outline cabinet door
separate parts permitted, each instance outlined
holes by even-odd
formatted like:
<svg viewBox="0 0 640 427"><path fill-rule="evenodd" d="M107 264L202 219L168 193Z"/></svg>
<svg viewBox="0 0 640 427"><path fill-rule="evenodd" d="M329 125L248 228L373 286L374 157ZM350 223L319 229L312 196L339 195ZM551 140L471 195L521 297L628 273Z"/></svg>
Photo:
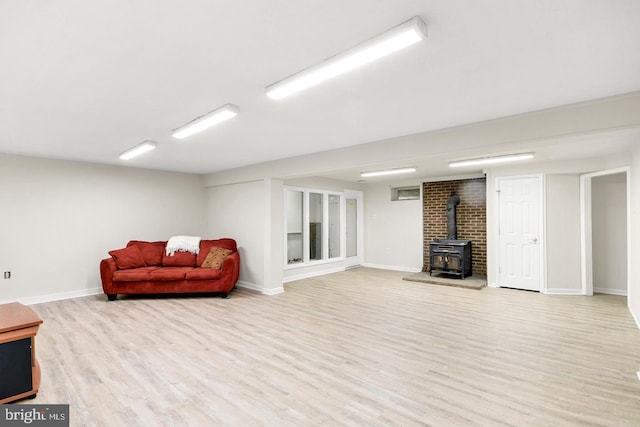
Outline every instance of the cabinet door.
<svg viewBox="0 0 640 427"><path fill-rule="evenodd" d="M32 351L31 346L32 342L31 338L17 340L0 344L0 400L13 396L28 392L32 390Z"/></svg>

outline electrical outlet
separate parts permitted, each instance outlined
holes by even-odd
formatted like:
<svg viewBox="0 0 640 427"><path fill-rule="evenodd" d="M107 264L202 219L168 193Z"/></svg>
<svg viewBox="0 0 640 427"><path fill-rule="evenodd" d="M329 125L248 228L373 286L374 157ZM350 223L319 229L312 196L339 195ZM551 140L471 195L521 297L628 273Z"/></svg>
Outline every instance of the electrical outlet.
<svg viewBox="0 0 640 427"><path fill-rule="evenodd" d="M4 274L4 279L10 279L11 277L11 272L9 271L5 271Z"/></svg>
<svg viewBox="0 0 640 427"><path fill-rule="evenodd" d="M640 371L638 371L636 372L639 380L640 380Z"/></svg>

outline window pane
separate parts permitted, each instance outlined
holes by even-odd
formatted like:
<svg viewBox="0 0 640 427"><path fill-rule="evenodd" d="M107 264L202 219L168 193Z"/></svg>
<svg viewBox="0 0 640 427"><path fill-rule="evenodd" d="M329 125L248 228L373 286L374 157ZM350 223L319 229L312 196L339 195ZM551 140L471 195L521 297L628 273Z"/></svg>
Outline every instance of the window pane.
<svg viewBox="0 0 640 427"><path fill-rule="evenodd" d="M341 250L340 233L340 211L341 197L338 195L329 195L329 258L340 257L341 255L340 248Z"/></svg>
<svg viewBox="0 0 640 427"><path fill-rule="evenodd" d="M420 200L420 186L413 186L411 187L391 187L391 201L406 200Z"/></svg>
<svg viewBox="0 0 640 427"><path fill-rule="evenodd" d="M303 236L302 232L303 212L303 192L299 191L285 190L286 203L287 241L287 264L303 263Z"/></svg>
<svg viewBox="0 0 640 427"><path fill-rule="evenodd" d="M322 259L322 239L323 217L323 194L313 193L309 193L309 241L310 245L309 250L309 256L310 260L318 260Z"/></svg>

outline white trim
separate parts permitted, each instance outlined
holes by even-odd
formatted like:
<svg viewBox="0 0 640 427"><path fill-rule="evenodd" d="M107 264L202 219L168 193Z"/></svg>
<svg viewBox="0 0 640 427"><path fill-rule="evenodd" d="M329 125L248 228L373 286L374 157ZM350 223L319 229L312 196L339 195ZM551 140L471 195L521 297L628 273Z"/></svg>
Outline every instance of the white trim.
<svg viewBox="0 0 640 427"><path fill-rule="evenodd" d="M633 261L631 258L632 251L630 234L631 230L631 218L632 214L631 207L631 168L627 166L603 170L591 173L581 174L580 181L581 252L582 295L593 295L593 272L592 247L591 200L592 191L591 186L591 181L595 177L625 173L626 177L626 183L627 249L627 278L626 291L624 295L628 295L629 290L631 286L631 279L632 275L631 266Z"/></svg>
<svg viewBox="0 0 640 427"><path fill-rule="evenodd" d="M591 199L592 192L591 185L591 179L587 173L580 176L580 210L581 262L581 293L584 295L593 295L592 254L592 236Z"/></svg>
<svg viewBox="0 0 640 427"><path fill-rule="evenodd" d="M283 204L282 208L284 212L283 244L284 246L283 271L292 268L308 267L316 264L328 262L334 262L344 260L343 256L329 258L329 236L328 231L329 217L328 213L329 209L329 204L328 200L329 196L334 195L339 196L343 205L345 197L343 192L287 185L283 185ZM302 243L303 255L302 262L293 264L288 264L288 243L287 228L288 220L287 216L288 210L286 204L286 191L297 191L303 193ZM321 237L322 241L322 259L316 260L311 260L309 250L310 241L309 232L309 197L310 193L321 194L323 207L323 224ZM343 209L341 205L340 211L341 231L344 218ZM342 251L342 242L344 234L341 232L341 253Z"/></svg>
<svg viewBox="0 0 640 427"><path fill-rule="evenodd" d="M242 281L237 281L236 285L238 288L242 288L256 291L261 292L263 291L263 286L256 284L248 282Z"/></svg>
<svg viewBox="0 0 640 427"><path fill-rule="evenodd" d="M361 265L364 267L379 269L395 271L412 272L414 273L423 271L422 270L422 268L416 268L400 266L384 265L381 264L367 263L366 262Z"/></svg>
<svg viewBox="0 0 640 427"><path fill-rule="evenodd" d="M243 281L239 281L236 283L236 287L250 290L259 292L265 295L269 295L270 296L279 294L284 293L284 287L282 286L274 288L270 288L266 289L262 286L257 284Z"/></svg>
<svg viewBox="0 0 640 427"><path fill-rule="evenodd" d="M303 268L307 268L319 265L334 263L339 262L343 262L345 259L345 257L337 257L333 258L318 260L313 260L306 264L300 262L300 263L289 264L283 268L283 271L287 271L292 270Z"/></svg>
<svg viewBox="0 0 640 427"><path fill-rule="evenodd" d="M345 225L343 234L344 246L345 268L353 268L364 264L364 192L359 190L344 189L344 199L345 208L344 213L344 221ZM346 229L346 225L347 221L346 216L346 207L347 199L355 199L357 204L356 209L356 256L351 257L347 256Z"/></svg>
<svg viewBox="0 0 640 427"><path fill-rule="evenodd" d="M559 289L555 288L553 289L549 289L544 292L544 294L549 295L575 295L577 296L582 295L581 291L577 289Z"/></svg>
<svg viewBox="0 0 640 427"><path fill-rule="evenodd" d="M633 311L634 310L629 310L638 328L640 329L640 320L635 314Z"/></svg>
<svg viewBox="0 0 640 427"><path fill-rule="evenodd" d="M294 281L315 277L324 275L329 274L345 271L345 267L343 266L330 269L311 272L303 273L298 275L285 277L283 279L283 283L288 283Z"/></svg>
<svg viewBox="0 0 640 427"><path fill-rule="evenodd" d="M597 293L622 296L627 296L627 291L625 290L616 289L604 288L593 288L593 293Z"/></svg>
<svg viewBox="0 0 640 427"><path fill-rule="evenodd" d="M284 293L284 287L282 286L280 287L267 289L262 291L262 294L270 296L276 295Z"/></svg>
<svg viewBox="0 0 640 427"><path fill-rule="evenodd" d="M540 174L540 227L540 238L541 244L540 255L541 259L540 263L541 273L540 293L547 293L548 289L547 270L547 249L546 240L547 232L546 225L547 227L546 214L547 210L546 207L546 201L547 197L546 192L546 174Z"/></svg>
<svg viewBox="0 0 640 427"><path fill-rule="evenodd" d="M0 304L15 302L19 302L25 305L30 305L70 299L89 296L103 294L103 290L100 286L95 288L64 292L31 297L19 298L12 300L0 301Z"/></svg>

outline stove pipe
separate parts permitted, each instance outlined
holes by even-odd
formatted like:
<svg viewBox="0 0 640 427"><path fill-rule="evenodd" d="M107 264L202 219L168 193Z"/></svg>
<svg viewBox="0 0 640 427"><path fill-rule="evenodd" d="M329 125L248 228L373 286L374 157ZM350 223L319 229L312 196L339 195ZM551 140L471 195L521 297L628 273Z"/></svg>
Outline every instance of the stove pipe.
<svg viewBox="0 0 640 427"><path fill-rule="evenodd" d="M460 202L460 197L454 193L450 198L447 205L447 239L457 239L457 228L456 207Z"/></svg>

